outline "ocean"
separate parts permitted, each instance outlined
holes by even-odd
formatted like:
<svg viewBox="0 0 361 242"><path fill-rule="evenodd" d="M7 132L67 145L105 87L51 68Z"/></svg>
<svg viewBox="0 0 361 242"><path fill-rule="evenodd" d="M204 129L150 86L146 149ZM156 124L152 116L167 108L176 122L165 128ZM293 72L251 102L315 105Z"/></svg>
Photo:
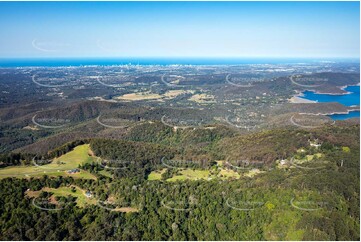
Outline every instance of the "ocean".
<svg viewBox="0 0 361 242"><path fill-rule="evenodd" d="M0 67L53 67L62 66L60 67L69 66L100 66L123 65L131 64L134 65L229 65L252 64L285 64L308 63L315 63L328 61L347 62L353 62L358 63L359 59L326 59L292 58L0 58Z"/></svg>

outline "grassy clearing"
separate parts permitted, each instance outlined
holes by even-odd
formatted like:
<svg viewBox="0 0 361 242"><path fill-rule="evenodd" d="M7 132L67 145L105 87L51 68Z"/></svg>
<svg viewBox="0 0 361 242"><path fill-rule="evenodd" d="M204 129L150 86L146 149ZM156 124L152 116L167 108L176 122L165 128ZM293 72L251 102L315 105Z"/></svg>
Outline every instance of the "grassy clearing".
<svg viewBox="0 0 361 242"><path fill-rule="evenodd" d="M148 176L148 180L161 180L161 178L162 174L167 170L165 169L161 169L163 170L152 171Z"/></svg>
<svg viewBox="0 0 361 242"><path fill-rule="evenodd" d="M144 100L161 99L162 97L162 96L158 94L147 92L138 92L140 93L135 93L125 94L121 96L114 98L117 99L124 100L135 101Z"/></svg>
<svg viewBox="0 0 361 242"><path fill-rule="evenodd" d="M205 180L218 178L223 179L233 178L237 179L241 177L241 175L236 172L232 170L220 169L218 175L212 175L210 171L208 170L198 170L187 169L180 171L181 175L175 176L166 181L183 180L188 179L192 180L205 179Z"/></svg>
<svg viewBox="0 0 361 242"><path fill-rule="evenodd" d="M56 197L57 196L65 196L63 197L69 196L69 195L77 198L76 201L78 206L80 207L84 207L89 204L90 205L94 204L95 206L96 202L95 198L91 197L90 198L86 197L85 193L86 192L78 187L77 186L75 192L72 192L72 191L71 187L60 187L56 189L52 188L44 188L41 190L54 193L52 196Z"/></svg>
<svg viewBox="0 0 361 242"><path fill-rule="evenodd" d="M187 100L192 101L199 103L215 103L215 100L213 95L205 94L196 94L194 95Z"/></svg>
<svg viewBox="0 0 361 242"><path fill-rule="evenodd" d="M306 155L306 159L307 161L311 161L316 158L321 158L322 156L322 154L321 153L317 153L313 155Z"/></svg>
<svg viewBox="0 0 361 242"><path fill-rule="evenodd" d="M221 165L222 167L225 161L223 160L217 160L215 161L217 164L217 166L221 167Z"/></svg>
<svg viewBox="0 0 361 242"><path fill-rule="evenodd" d="M122 212L128 213L131 212L136 212L140 211L136 208L130 207L118 207L114 209L111 211Z"/></svg>
<svg viewBox="0 0 361 242"><path fill-rule="evenodd" d="M85 194L85 191L80 188L76 186L73 186L77 189L73 192L71 187L66 187L52 188L46 187L44 188L39 191L28 191L26 192L26 196L31 197L38 197L41 192L44 191L53 193L53 194L50 198L50 200L54 200L56 196L61 196L65 197L69 196L76 197L76 202L79 207L83 208L87 205L95 205L96 203L96 199L92 197L88 198Z"/></svg>
<svg viewBox="0 0 361 242"><path fill-rule="evenodd" d="M170 90L165 93L164 94L163 96L167 99L172 99L182 94L194 93L196 91L192 90Z"/></svg>
<svg viewBox="0 0 361 242"><path fill-rule="evenodd" d="M14 167L9 167L1 168L0 171L0 179L3 179L8 177L25 178L31 178L29 177L39 178L45 175L52 177L61 176L70 176L74 178L91 179L97 180L96 179L96 177L90 173L86 171L82 170L80 172L73 174L69 174L65 171L57 171L47 170L40 168L35 167L37 166L12 166Z"/></svg>
<svg viewBox="0 0 361 242"><path fill-rule="evenodd" d="M222 179L228 179L230 178L237 179L241 178L241 175L236 172L232 170L222 169L220 169L219 173L216 175L211 174L210 170L200 170L186 169L182 169L177 172L181 175L176 175L166 180L166 181L171 182L175 181L192 180L204 179L205 180L213 179L217 178ZM161 170L153 171L149 174L148 179L149 180L161 180L161 176L166 170L167 169L163 169ZM247 175L249 174L244 174Z"/></svg>
<svg viewBox="0 0 361 242"><path fill-rule="evenodd" d="M60 197L64 197L71 196L76 198L76 202L78 207L83 208L90 205L97 205L97 198L93 197L87 197L85 194L86 191L76 186L71 185L73 186L69 187L65 187L53 188L45 187L38 191L26 191L24 195L30 198L35 198L39 196L42 191L50 192L54 194L48 200L53 201L54 205L56 202L54 201L56 201L55 197L59 196ZM116 207L111 210L113 211L127 213L134 212L138 212L139 210L138 208L130 207ZM76 190L73 192L71 187L75 187ZM114 201L117 198L113 198ZM111 205L114 202L110 202ZM112 199L107 199L110 200Z"/></svg>
<svg viewBox="0 0 361 242"><path fill-rule="evenodd" d="M161 95L159 94L148 92L140 92L125 94L121 96L114 98L117 99L131 101L151 100L155 100L156 99L159 101L163 101L163 99L172 99L180 95L189 93L193 94L194 92L194 90L170 90Z"/></svg>
<svg viewBox="0 0 361 242"><path fill-rule="evenodd" d="M2 168L0 170L0 179L8 177L26 178L35 177L41 177L44 175L53 176L70 176L75 178L92 179L96 180L96 177L90 173L86 171L82 170L78 173L72 174L67 173L67 171L78 167L78 165L88 163L93 161L97 158L89 156L89 144L85 144L75 147L73 150L62 156L54 159L50 164L39 166L13 166Z"/></svg>
<svg viewBox="0 0 361 242"><path fill-rule="evenodd" d="M258 169L252 169L250 170L244 175L251 178L258 174L263 173L266 171L262 171Z"/></svg>
<svg viewBox="0 0 361 242"><path fill-rule="evenodd" d="M99 171L98 173L104 176L111 178L113 177L111 173L110 172L106 170L101 170L103 171Z"/></svg>
<svg viewBox="0 0 361 242"><path fill-rule="evenodd" d="M242 176L236 172L232 170L221 169L218 175L218 177L220 177L224 179L232 178L237 179L238 179Z"/></svg>
<svg viewBox="0 0 361 242"><path fill-rule="evenodd" d="M188 179L193 180L203 179L207 179L210 177L210 173L209 170L199 170L185 169L180 171L181 175L177 175L172 177L172 178L166 180L169 181L184 180Z"/></svg>
<svg viewBox="0 0 361 242"><path fill-rule="evenodd" d="M96 157L89 156L89 151L90 149L89 144L85 144L75 147L72 151L65 154L59 157L54 159L52 163L42 166L45 168L63 169L68 170L78 167L78 165L87 164L85 163L90 163L96 160Z"/></svg>
<svg viewBox="0 0 361 242"><path fill-rule="evenodd" d="M176 175L171 178L170 178L165 181L173 182L171 181L185 180L190 179L188 180L208 179L210 175L210 174L209 170L199 170L185 169L181 169L183 170L179 170L180 175ZM148 177L148 180L161 180L161 178L162 174L166 171L166 167L165 169L154 171L151 172Z"/></svg>
<svg viewBox="0 0 361 242"><path fill-rule="evenodd" d="M307 155L304 157L300 159L295 158L293 161L294 163L299 165L302 164L312 163L321 165L324 164L322 165L329 163L326 161L318 161L317 159L324 157L322 153L317 153L312 155Z"/></svg>

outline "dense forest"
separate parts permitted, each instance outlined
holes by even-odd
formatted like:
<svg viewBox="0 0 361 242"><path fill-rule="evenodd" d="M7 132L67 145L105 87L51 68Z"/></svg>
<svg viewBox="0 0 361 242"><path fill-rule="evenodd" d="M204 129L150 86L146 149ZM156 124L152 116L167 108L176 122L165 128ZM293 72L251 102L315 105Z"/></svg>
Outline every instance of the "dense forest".
<svg viewBox="0 0 361 242"><path fill-rule="evenodd" d="M154 124L149 126L149 130L142 126L135 130L124 140L97 139L81 140L68 143L48 152L47 157L56 157L68 152L78 145L89 143L94 155L106 160L124 161L127 169L111 170L112 176L108 177L98 172L106 169L95 162L81 167L90 171L97 176L97 180L77 179L70 177L48 177L23 179L7 178L0 180L0 240L7 240L359 240L359 205L360 201L359 180L359 125L327 127L312 130L280 129L242 135L238 135L223 129L197 131L193 133L189 130L179 130L175 132L165 127L161 128ZM160 180L151 181L147 179L150 172L161 168L161 158L201 156L206 153L207 162L214 166L214 160L238 155L256 160L266 159L268 165L264 172L252 177L243 177L239 179L188 180L171 182ZM43 187L54 188L75 186L92 192L99 201L95 204L82 207L77 206L75 196L58 197L58 210L42 210L33 205L34 200L25 194L29 191L40 191ZM322 144L319 150L329 162L325 168L316 170L291 168L279 169L271 161L280 158L288 158L315 138ZM114 197L120 198L117 202L123 206L135 207L138 211L127 213L113 211L114 206L105 202ZM19 165L27 157L17 154L1 158L8 165ZM47 199L52 193L42 192L38 198ZM187 143L190 134L197 136L193 143ZM164 176L171 176L176 171L168 169ZM196 145L207 141L205 147Z"/></svg>

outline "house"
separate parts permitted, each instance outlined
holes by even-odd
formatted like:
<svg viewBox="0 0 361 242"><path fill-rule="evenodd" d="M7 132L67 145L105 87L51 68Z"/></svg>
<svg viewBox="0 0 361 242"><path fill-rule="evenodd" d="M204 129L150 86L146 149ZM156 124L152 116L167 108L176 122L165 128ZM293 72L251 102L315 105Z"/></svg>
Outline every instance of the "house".
<svg viewBox="0 0 361 242"><path fill-rule="evenodd" d="M74 174L80 172L80 169L78 168L74 168L76 169L68 170L67 173L70 174Z"/></svg>
<svg viewBox="0 0 361 242"><path fill-rule="evenodd" d="M319 148L321 145L321 144L318 140L317 138L315 141L310 141L309 139L309 143L311 147Z"/></svg>
<svg viewBox="0 0 361 242"><path fill-rule="evenodd" d="M85 192L85 196L89 198L92 197L92 193L88 190Z"/></svg>

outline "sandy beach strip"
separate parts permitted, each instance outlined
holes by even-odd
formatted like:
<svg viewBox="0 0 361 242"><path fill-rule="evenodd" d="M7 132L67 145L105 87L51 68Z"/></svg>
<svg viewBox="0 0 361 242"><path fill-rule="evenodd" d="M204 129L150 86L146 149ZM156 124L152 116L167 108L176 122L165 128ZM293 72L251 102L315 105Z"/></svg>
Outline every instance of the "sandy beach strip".
<svg viewBox="0 0 361 242"><path fill-rule="evenodd" d="M290 101L288 102L293 103L316 103L318 102L302 98L298 96L294 96L288 100Z"/></svg>

